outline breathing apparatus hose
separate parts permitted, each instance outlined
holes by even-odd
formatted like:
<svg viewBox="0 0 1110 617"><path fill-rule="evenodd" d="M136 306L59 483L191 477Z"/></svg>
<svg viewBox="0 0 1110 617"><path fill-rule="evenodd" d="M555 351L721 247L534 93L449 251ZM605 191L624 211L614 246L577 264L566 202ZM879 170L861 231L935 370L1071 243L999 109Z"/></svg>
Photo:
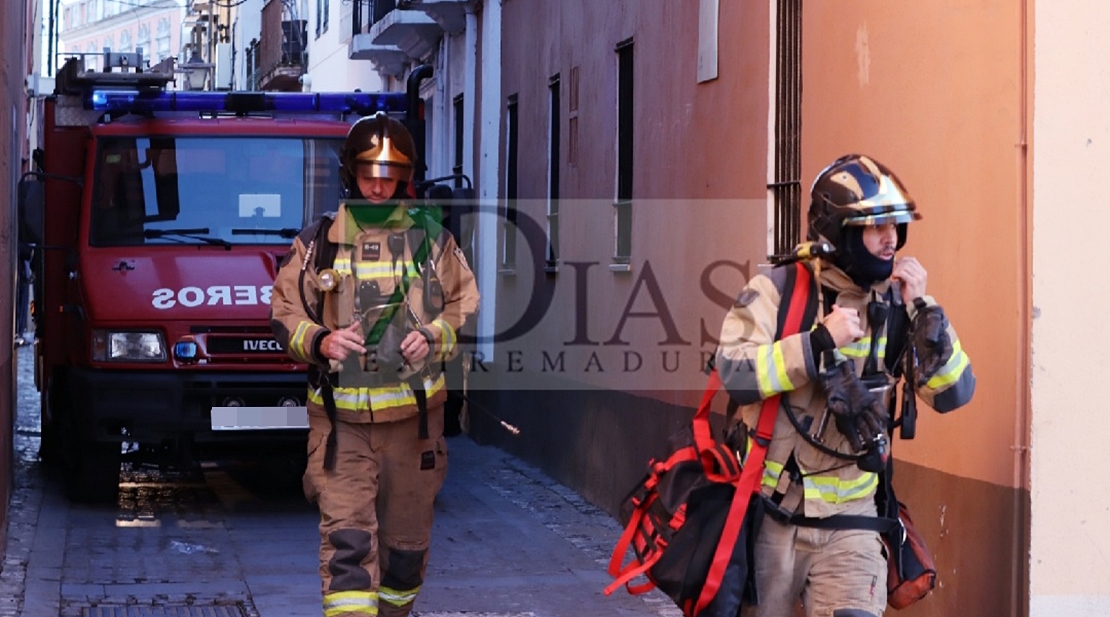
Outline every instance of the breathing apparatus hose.
<svg viewBox="0 0 1110 617"><path fill-rule="evenodd" d="M821 262L820 257L829 257L834 249L826 243L807 242L802 244L787 258L791 261L808 261L812 263L814 279L817 283L818 294L817 325L823 323L825 298L820 285ZM858 463L864 454L847 454L826 445L810 434L809 429L803 426L789 402L787 393L783 392L780 403L784 409L787 417L797 433L802 436L805 441L822 453L839 459ZM831 413L826 409L825 414ZM826 424L822 419L821 425Z"/></svg>
<svg viewBox="0 0 1110 617"><path fill-rule="evenodd" d="M786 415L798 434L802 436L805 441L823 453L836 458L844 460L858 462L863 456L859 454L847 454L839 451L824 444L812 436L807 429L803 427L784 393L782 397L781 403L786 411Z"/></svg>
<svg viewBox="0 0 1110 617"><path fill-rule="evenodd" d="M319 316L316 313L309 305L304 286L308 265L311 261L315 248L316 241L313 239L307 248L304 260L301 265L298 281L298 291L301 302L306 315L309 319L315 323L320 324Z"/></svg>

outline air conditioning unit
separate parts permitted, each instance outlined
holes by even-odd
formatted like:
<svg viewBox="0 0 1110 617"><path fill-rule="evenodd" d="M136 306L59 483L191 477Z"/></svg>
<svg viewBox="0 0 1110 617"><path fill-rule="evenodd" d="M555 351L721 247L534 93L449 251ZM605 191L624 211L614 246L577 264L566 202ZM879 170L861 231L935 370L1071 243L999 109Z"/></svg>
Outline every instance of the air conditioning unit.
<svg viewBox="0 0 1110 617"><path fill-rule="evenodd" d="M24 82L27 96L34 97L42 97L50 95L54 93L55 85L55 79L51 77L45 77L41 75L32 73L25 76Z"/></svg>
<svg viewBox="0 0 1110 617"><path fill-rule="evenodd" d="M213 77L213 90L231 90L233 87L233 82L232 47L231 43L217 43L215 47L215 71Z"/></svg>

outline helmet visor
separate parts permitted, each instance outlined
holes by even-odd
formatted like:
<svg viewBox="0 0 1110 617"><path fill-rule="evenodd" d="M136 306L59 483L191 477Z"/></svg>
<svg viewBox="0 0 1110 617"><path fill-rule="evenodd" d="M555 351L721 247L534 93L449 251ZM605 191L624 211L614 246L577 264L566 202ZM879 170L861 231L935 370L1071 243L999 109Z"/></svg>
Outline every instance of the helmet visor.
<svg viewBox="0 0 1110 617"><path fill-rule="evenodd" d="M923 217L913 210L903 209L894 209L883 212L872 212L849 217L845 219L842 224L845 226L863 226L907 223L913 221L919 220Z"/></svg>
<svg viewBox="0 0 1110 617"><path fill-rule="evenodd" d="M412 178L413 168L412 160L397 148L390 137L385 136L372 147L358 153L355 157L356 175L364 177L375 177L395 179L399 181L408 181Z"/></svg>
<svg viewBox="0 0 1110 617"><path fill-rule="evenodd" d="M355 176L365 178L388 178L402 182L406 182L410 180L412 175L412 169L411 165L388 162L364 161L355 161L356 169Z"/></svg>

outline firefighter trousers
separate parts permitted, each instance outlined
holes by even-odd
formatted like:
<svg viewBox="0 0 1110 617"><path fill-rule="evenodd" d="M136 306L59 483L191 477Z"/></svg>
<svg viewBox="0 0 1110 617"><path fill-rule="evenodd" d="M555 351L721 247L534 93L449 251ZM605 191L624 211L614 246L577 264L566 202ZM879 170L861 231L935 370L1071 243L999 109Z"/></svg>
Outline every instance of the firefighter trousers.
<svg viewBox="0 0 1110 617"><path fill-rule="evenodd" d="M778 521L768 515L763 520L754 547L755 576L759 605L744 607L741 617L793 617L800 597L807 617L831 617L846 609L856 609L877 617L882 615L886 605L886 588L887 566L883 545L878 532L869 530L802 527ZM876 516L874 500L869 497L854 501L845 514Z"/></svg>
<svg viewBox="0 0 1110 617"><path fill-rule="evenodd" d="M446 479L447 451L443 433L443 406L437 405L428 409L428 439L419 439L419 416L394 422L358 424L336 421L336 467L328 472L323 467L325 444L332 425L320 409L310 409L309 458L303 481L306 497L319 505L321 542L319 574L321 578L324 614L329 617L408 616L422 584L428 558L435 497Z"/></svg>

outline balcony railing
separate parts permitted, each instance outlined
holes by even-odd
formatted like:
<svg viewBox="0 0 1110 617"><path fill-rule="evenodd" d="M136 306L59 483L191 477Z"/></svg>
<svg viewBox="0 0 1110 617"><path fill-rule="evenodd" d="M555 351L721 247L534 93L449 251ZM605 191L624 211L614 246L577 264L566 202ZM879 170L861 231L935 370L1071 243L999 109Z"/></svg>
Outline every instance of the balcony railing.
<svg viewBox="0 0 1110 617"><path fill-rule="evenodd" d="M397 0L353 0L352 35L356 35L368 32L370 27L381 20L392 11L396 9Z"/></svg>
<svg viewBox="0 0 1110 617"><path fill-rule="evenodd" d="M307 20L284 20L283 1L271 0L262 8L262 27L256 68L259 74L258 87L263 90L299 90L298 78L304 74L307 63Z"/></svg>

